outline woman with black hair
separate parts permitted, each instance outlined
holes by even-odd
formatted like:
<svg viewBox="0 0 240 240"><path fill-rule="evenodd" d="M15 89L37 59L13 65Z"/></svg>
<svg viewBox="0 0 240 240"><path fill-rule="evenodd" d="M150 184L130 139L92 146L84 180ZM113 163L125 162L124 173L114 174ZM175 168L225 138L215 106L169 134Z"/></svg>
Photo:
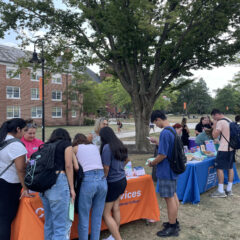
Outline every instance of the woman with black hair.
<svg viewBox="0 0 240 240"><path fill-rule="evenodd" d="M51 188L40 194L42 201L44 209L45 216L44 233L44 239L46 240L51 239L58 240L66 240L70 239L70 230L72 222L69 218L69 207L70 201L74 202L75 198L75 194L73 180L73 152L71 144L71 139L68 132L65 129L59 128L53 131L47 143L51 143L59 141L56 147L55 154L55 163L56 173L59 174L56 183Z"/></svg>
<svg viewBox="0 0 240 240"><path fill-rule="evenodd" d="M122 240L119 230L120 224L120 212L119 205L120 195L123 194L126 188L127 184L124 168L125 165L128 161L128 153L127 149L123 144L117 137L114 132L110 127L105 127L100 130L101 145L100 149L104 170L105 176L107 177L108 189L106 200L105 208L103 214L104 220L108 228L112 235L108 239Z"/></svg>
<svg viewBox="0 0 240 240"><path fill-rule="evenodd" d="M18 209L19 203L19 199L25 196L30 197L28 190L24 183L26 157L27 151L23 144L20 141L21 137L23 136L24 130L26 123L23 119L19 118L15 118L7 121L3 123L0 129L0 145L3 145L6 141L14 138L19 139L19 141L12 142L2 149L0 151L0 240L10 240L11 230L11 224L16 215ZM23 186L23 191L21 195L21 189Z"/></svg>

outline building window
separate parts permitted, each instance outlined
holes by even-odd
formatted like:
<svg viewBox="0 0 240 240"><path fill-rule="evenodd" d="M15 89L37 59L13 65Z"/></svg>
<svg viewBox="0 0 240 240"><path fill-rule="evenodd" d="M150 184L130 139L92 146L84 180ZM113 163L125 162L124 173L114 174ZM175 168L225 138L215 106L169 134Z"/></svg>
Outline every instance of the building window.
<svg viewBox="0 0 240 240"><path fill-rule="evenodd" d="M73 102L77 102L78 98L77 93L73 93L75 92L71 93L71 99Z"/></svg>
<svg viewBox="0 0 240 240"><path fill-rule="evenodd" d="M60 107L53 107L52 110L52 118L62 118L62 108Z"/></svg>
<svg viewBox="0 0 240 240"><path fill-rule="evenodd" d="M72 78L71 83L72 86L76 86L77 83L75 78Z"/></svg>
<svg viewBox="0 0 240 240"><path fill-rule="evenodd" d="M61 101L62 99L62 92L57 90L56 91L52 91L52 100L55 101Z"/></svg>
<svg viewBox="0 0 240 240"><path fill-rule="evenodd" d="M73 109L72 112L72 118L76 118L77 116L77 111Z"/></svg>
<svg viewBox="0 0 240 240"><path fill-rule="evenodd" d="M53 75L52 78L52 83L57 84L62 84L62 79L61 75Z"/></svg>
<svg viewBox="0 0 240 240"><path fill-rule="evenodd" d="M8 86L6 88L6 98L9 99L20 99L20 87Z"/></svg>
<svg viewBox="0 0 240 240"><path fill-rule="evenodd" d="M31 81L39 81L39 80L42 76L43 75L39 72L35 73L37 72L31 72Z"/></svg>
<svg viewBox="0 0 240 240"><path fill-rule="evenodd" d="M31 117L34 118L42 118L42 107L36 106L38 107L32 107L31 110Z"/></svg>
<svg viewBox="0 0 240 240"><path fill-rule="evenodd" d="M39 88L32 88L31 91L31 100L39 100L40 99L39 92Z"/></svg>
<svg viewBox="0 0 240 240"><path fill-rule="evenodd" d="M7 67L6 72L6 78L16 79L20 79L20 73L19 73L17 68L11 68Z"/></svg>
<svg viewBox="0 0 240 240"><path fill-rule="evenodd" d="M7 119L15 118L19 118L20 116L20 107L18 106L7 106Z"/></svg>

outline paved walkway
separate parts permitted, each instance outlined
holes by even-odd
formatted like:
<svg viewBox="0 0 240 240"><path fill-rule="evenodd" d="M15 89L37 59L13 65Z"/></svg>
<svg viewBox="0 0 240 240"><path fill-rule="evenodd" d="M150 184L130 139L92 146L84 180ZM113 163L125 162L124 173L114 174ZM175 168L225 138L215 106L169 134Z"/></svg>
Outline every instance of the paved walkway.
<svg viewBox="0 0 240 240"><path fill-rule="evenodd" d="M136 135L135 131L132 131L128 132L121 132L116 134L119 139L123 138L134 137ZM151 128L150 133L154 133L161 132L161 129L156 126L155 125L154 132ZM188 128L191 129L195 129L196 123L191 123L187 124ZM135 141L123 141L124 144L135 144ZM124 123L123 121L123 124L128 125L136 125L133 123ZM113 122L109 122L112 124L116 124L118 123L111 121ZM171 125L173 125L176 123L171 123Z"/></svg>

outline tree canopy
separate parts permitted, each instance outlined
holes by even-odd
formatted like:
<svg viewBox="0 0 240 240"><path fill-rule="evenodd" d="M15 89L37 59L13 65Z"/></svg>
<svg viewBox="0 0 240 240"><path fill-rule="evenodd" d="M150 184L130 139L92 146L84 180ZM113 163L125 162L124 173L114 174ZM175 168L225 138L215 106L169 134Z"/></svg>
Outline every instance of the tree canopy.
<svg viewBox="0 0 240 240"><path fill-rule="evenodd" d="M58 9L52 0L39 1L17 0L6 1L0 0L0 37L9 29L19 30L26 33L28 29L34 32L43 31L47 51L53 54L59 54L67 48L73 53L75 62L81 65L97 63L104 68L110 68L119 79L122 85L131 97L135 119L137 148L141 150L146 149L147 143L146 137L149 132L148 128L150 115L155 102L163 91L175 79L180 76L187 76L191 75L190 69L209 68L222 65L229 61L233 61L233 56L240 50L240 17L240 0L125 0L66 0L62 1L64 8ZM28 35L22 35L25 43L29 41Z"/></svg>

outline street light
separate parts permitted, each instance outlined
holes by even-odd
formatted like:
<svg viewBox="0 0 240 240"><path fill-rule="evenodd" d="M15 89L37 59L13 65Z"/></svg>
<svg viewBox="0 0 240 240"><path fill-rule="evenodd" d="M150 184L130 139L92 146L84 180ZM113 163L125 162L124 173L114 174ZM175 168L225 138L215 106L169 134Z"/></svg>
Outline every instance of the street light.
<svg viewBox="0 0 240 240"><path fill-rule="evenodd" d="M43 39L39 39L39 40L35 41L34 46L34 50L32 58L29 62L32 63L37 64L41 63L42 73L42 140L44 143L45 139L45 116L44 99L44 61L45 63L43 48ZM37 53L35 49L35 45L37 41L39 41L41 44L41 59L38 59Z"/></svg>

